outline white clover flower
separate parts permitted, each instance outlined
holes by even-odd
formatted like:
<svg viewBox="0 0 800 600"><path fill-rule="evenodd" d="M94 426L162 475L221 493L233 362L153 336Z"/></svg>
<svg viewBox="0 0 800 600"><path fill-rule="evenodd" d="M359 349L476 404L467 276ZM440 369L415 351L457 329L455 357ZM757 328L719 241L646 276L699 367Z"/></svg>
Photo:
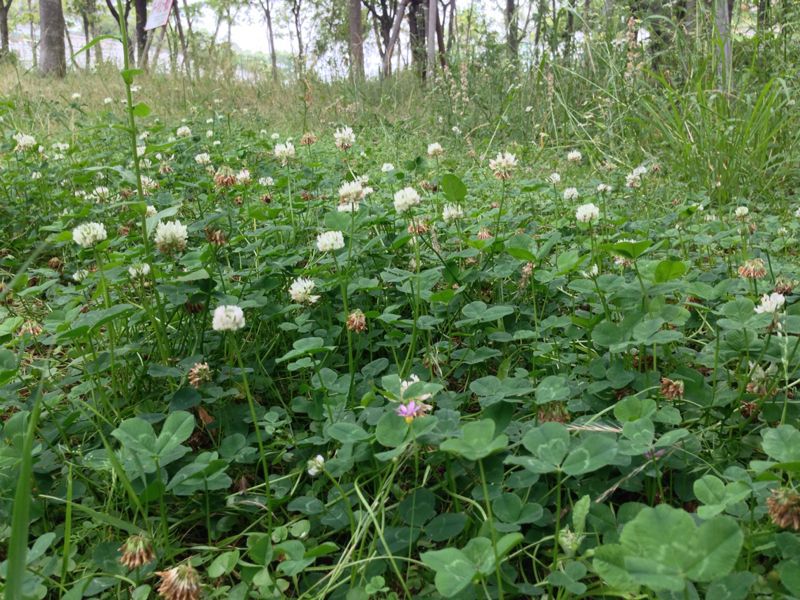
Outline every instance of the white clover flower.
<svg viewBox="0 0 800 600"><path fill-rule="evenodd" d="M79 225L72 230L72 236L75 243L85 248L88 248L108 238L107 233L103 224L95 222L90 222Z"/></svg>
<svg viewBox="0 0 800 600"><path fill-rule="evenodd" d="M589 223L599 219L600 211L596 205L592 203L588 203L578 207L576 211L576 221L584 223Z"/></svg>
<svg viewBox="0 0 800 600"><path fill-rule="evenodd" d="M564 200L569 201L578 199L579 195L578 190L574 187L569 187L564 190L563 195Z"/></svg>
<svg viewBox="0 0 800 600"><path fill-rule="evenodd" d="M795 217L800 218L800 207L798 208L797 208L794 214Z"/></svg>
<svg viewBox="0 0 800 600"><path fill-rule="evenodd" d="M356 137L351 127L344 127L336 130L334 133L334 139L336 147L343 151L348 149L354 145L356 140Z"/></svg>
<svg viewBox="0 0 800 600"><path fill-rule="evenodd" d="M156 227L154 239L157 248L163 253L168 254L185 250L188 238L188 229L178 220L159 223Z"/></svg>
<svg viewBox="0 0 800 600"><path fill-rule="evenodd" d="M145 196L151 192L159 187L158 182L147 176L142 175L141 178L142 190Z"/></svg>
<svg viewBox="0 0 800 600"><path fill-rule="evenodd" d="M322 252L326 252L338 250L344 247L344 241L342 231L327 231L317 235L316 243L318 250Z"/></svg>
<svg viewBox="0 0 800 600"><path fill-rule="evenodd" d="M632 172L631 173L634 177L638 177L640 178L649 172L646 166L642 165L638 166L638 167L634 168Z"/></svg>
<svg viewBox="0 0 800 600"><path fill-rule="evenodd" d="M246 185L250 183L252 179L249 170L243 167L236 175L236 180L238 184L242 185Z"/></svg>
<svg viewBox="0 0 800 600"><path fill-rule="evenodd" d="M176 136L180 138L190 137L192 134L191 130L188 126L184 125L183 125L176 130Z"/></svg>
<svg viewBox="0 0 800 600"><path fill-rule="evenodd" d="M602 194L603 193L609 193L614 189L609 185L604 183L600 183L597 187L597 192Z"/></svg>
<svg viewBox="0 0 800 600"><path fill-rule="evenodd" d="M137 93L142 90L140 85L131 85L130 90L133 93Z"/></svg>
<svg viewBox="0 0 800 600"><path fill-rule="evenodd" d="M364 199L367 194L372 192L371 188L364 188L362 184L363 178L357 178L356 180L344 182L339 189L339 200L338 211L343 212L355 212L359 209L360 201Z"/></svg>
<svg viewBox="0 0 800 600"><path fill-rule="evenodd" d="M419 195L416 190L410 187L406 187L398 191L394 195L394 207L398 214L405 212L414 206L419 205L421 200Z"/></svg>
<svg viewBox="0 0 800 600"><path fill-rule="evenodd" d="M73 273L72 278L76 283L80 283L88 277L89 273L87 269L80 269Z"/></svg>
<svg viewBox="0 0 800 600"><path fill-rule="evenodd" d="M150 273L151 269L150 265L147 263L143 263L130 266L128 270L129 276L133 279L145 278Z"/></svg>
<svg viewBox="0 0 800 600"><path fill-rule="evenodd" d="M212 144L212 146L219 146L221 145L221 141L219 140L214 140Z"/></svg>
<svg viewBox="0 0 800 600"><path fill-rule="evenodd" d="M286 166L289 160L295 156L295 148L292 143L287 141L286 143L276 144L274 148L274 155L276 159L280 160L283 166Z"/></svg>
<svg viewBox="0 0 800 600"><path fill-rule="evenodd" d="M463 133L462 132L461 129L457 126L453 126L451 130L454 135L459 136Z"/></svg>
<svg viewBox="0 0 800 600"><path fill-rule="evenodd" d="M736 217L737 218L742 219L749 215L749 211L748 207L744 206L740 206L735 209L734 213Z"/></svg>
<svg viewBox="0 0 800 600"><path fill-rule="evenodd" d="M775 314L785 305L785 295L776 292L769 294L764 294L761 299L760 304L755 308L755 312L760 314L763 313L770 313Z"/></svg>
<svg viewBox="0 0 800 600"><path fill-rule="evenodd" d="M206 137L210 139L210 138L214 137L214 133L213 130L207 130L206 133Z"/></svg>
<svg viewBox="0 0 800 600"><path fill-rule="evenodd" d="M42 178L42 173L38 171L33 171L30 176L31 180L38 180Z"/></svg>
<svg viewBox="0 0 800 600"><path fill-rule="evenodd" d="M14 151L23 152L31 149L36 146L36 140L33 136L19 132L12 136L15 141L16 141L16 145Z"/></svg>
<svg viewBox="0 0 800 600"><path fill-rule="evenodd" d="M59 152L65 152L70 149L70 144L68 143L59 143L57 142L52 145L53 149Z"/></svg>
<svg viewBox="0 0 800 600"><path fill-rule="evenodd" d="M534 107L529 105L524 108L525 112L528 113L532 112L533 108Z"/></svg>
<svg viewBox="0 0 800 600"><path fill-rule="evenodd" d="M212 117L210 117L205 120L206 124L213 124L214 122L214 118Z"/></svg>
<svg viewBox="0 0 800 600"><path fill-rule="evenodd" d="M97 202L105 201L111 198L111 193L108 187L102 186L97 186L91 193L87 195L88 198L92 198Z"/></svg>
<svg viewBox="0 0 800 600"><path fill-rule="evenodd" d="M705 214L704 217L704 221L707 222L714 222L718 220L718 217L714 214Z"/></svg>
<svg viewBox="0 0 800 600"><path fill-rule="evenodd" d="M592 264L588 271L583 271L582 273L584 277L592 279L598 276L599 274L599 268L596 264Z"/></svg>
<svg viewBox="0 0 800 600"><path fill-rule="evenodd" d="M211 156L207 153L200 153L194 156L195 162L199 165L207 165L211 163Z"/></svg>
<svg viewBox="0 0 800 600"><path fill-rule="evenodd" d="M142 146L137 146L136 151L137 158L138 157L143 157L146 152L146 146L144 145L140 145Z"/></svg>
<svg viewBox="0 0 800 600"><path fill-rule="evenodd" d="M555 186L556 185L558 185L561 181L561 177L559 173L555 172L553 172L547 178L548 182Z"/></svg>
<svg viewBox="0 0 800 600"><path fill-rule="evenodd" d="M276 132L271 134L271 139L276 141L280 139L280 134Z"/></svg>
<svg viewBox="0 0 800 600"><path fill-rule="evenodd" d="M391 172L395 170L395 166L391 163L384 163L381 168L382 173L387 173Z"/></svg>
<svg viewBox="0 0 800 600"><path fill-rule="evenodd" d="M259 185L261 185L267 187L274 185L274 181L272 177L260 177L258 181Z"/></svg>
<svg viewBox="0 0 800 600"><path fill-rule="evenodd" d="M81 98L81 94L77 92L73 92L75 93L72 93L71 98L73 100L78 100Z"/></svg>
<svg viewBox="0 0 800 600"><path fill-rule="evenodd" d="M641 177L638 176L631 173L626 176L626 187L633 189L640 187L641 183Z"/></svg>
<svg viewBox="0 0 800 600"><path fill-rule="evenodd" d="M212 322L212 328L216 331L235 331L245 327L245 318L242 310L239 306L233 305L221 305L214 310Z"/></svg>
<svg viewBox="0 0 800 600"><path fill-rule="evenodd" d="M320 296L311 294L315 287L315 284L313 280L307 278L299 277L293 281L289 288L290 295L293 301L299 304L311 304L315 303L319 300Z"/></svg>
<svg viewBox="0 0 800 600"><path fill-rule="evenodd" d="M496 178L502 180L508 180L517 166L517 160L514 154L507 152L501 152L503 153L498 153L495 159L490 159L489 166Z"/></svg>
<svg viewBox="0 0 800 600"><path fill-rule="evenodd" d="M307 471L309 476L314 477L321 473L324 469L325 460L322 455L318 455L313 458L307 461Z"/></svg>
<svg viewBox="0 0 800 600"><path fill-rule="evenodd" d="M150 205L146 206L145 216L148 218L155 217L157 214L157 210L154 206Z"/></svg>
<svg viewBox="0 0 800 600"><path fill-rule="evenodd" d="M437 157L443 155L444 151L443 147L438 142L434 142L429 144L427 148L427 153L429 157Z"/></svg>
<svg viewBox="0 0 800 600"><path fill-rule="evenodd" d="M567 160L570 162L581 162L582 158L582 153L577 150L573 150L567 153Z"/></svg>
<svg viewBox="0 0 800 600"><path fill-rule="evenodd" d="M103 102L105 105L109 105L113 103L114 102L113 98L109 97L105 97L103 100Z"/></svg>
<svg viewBox="0 0 800 600"><path fill-rule="evenodd" d="M464 214L463 210L460 206L453 204L445 204L443 208L442 217L445 222L449 222L463 218Z"/></svg>

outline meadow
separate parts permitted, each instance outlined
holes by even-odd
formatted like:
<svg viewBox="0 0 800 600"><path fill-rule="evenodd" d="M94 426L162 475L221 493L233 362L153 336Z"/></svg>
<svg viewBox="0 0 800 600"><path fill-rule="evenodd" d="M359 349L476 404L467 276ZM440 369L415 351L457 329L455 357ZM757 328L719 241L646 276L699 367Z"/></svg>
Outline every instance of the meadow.
<svg viewBox="0 0 800 600"><path fill-rule="evenodd" d="M713 64L672 82L649 75L628 79L625 52L608 46L608 68L616 68L602 89L565 70L516 76L484 72L446 74L431 93L404 79L354 88L314 82L276 88L207 82L203 85L112 69L48 84L8 70L2 108L0 242L0 576L7 598L335 598L747 598L800 597L800 440L798 403L800 327L800 204L795 199L797 112L788 80L746 81L732 94L715 88Z"/></svg>

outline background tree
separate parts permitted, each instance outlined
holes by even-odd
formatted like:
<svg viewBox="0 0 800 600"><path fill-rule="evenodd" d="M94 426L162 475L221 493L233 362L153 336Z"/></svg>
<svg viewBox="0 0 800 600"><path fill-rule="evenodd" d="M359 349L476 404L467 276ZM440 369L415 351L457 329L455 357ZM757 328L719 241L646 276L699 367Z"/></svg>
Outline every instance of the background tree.
<svg viewBox="0 0 800 600"><path fill-rule="evenodd" d="M0 57L8 55L10 52L9 27L9 21L8 17L12 2L12 0L0 0Z"/></svg>
<svg viewBox="0 0 800 600"><path fill-rule="evenodd" d="M349 30L349 48L351 77L354 81L363 79L365 74L364 69L363 30L361 0L349 0L348 22Z"/></svg>
<svg viewBox="0 0 800 600"><path fill-rule="evenodd" d="M65 22L61 0L39 0L41 58L39 67L42 74L50 76L63 77L66 72L65 37Z"/></svg>

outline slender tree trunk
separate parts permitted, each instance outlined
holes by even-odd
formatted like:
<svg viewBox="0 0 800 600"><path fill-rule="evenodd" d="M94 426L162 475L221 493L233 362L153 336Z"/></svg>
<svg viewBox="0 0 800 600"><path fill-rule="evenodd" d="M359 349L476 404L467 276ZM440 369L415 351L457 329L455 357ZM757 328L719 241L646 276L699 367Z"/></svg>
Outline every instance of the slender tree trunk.
<svg viewBox="0 0 800 600"><path fill-rule="evenodd" d="M43 75L63 77L66 73L65 38L65 22L61 0L39 0L39 5L41 52L40 71Z"/></svg>
<svg viewBox="0 0 800 600"><path fill-rule="evenodd" d="M136 23L135 30L136 32L137 64L140 68L146 68L146 59L145 48L147 41L148 34L145 28L147 17L147 5L146 0L135 0Z"/></svg>
<svg viewBox="0 0 800 600"><path fill-rule="evenodd" d="M448 54L452 49L456 41L456 0L451 0L450 7L450 11L448 29L447 50Z"/></svg>
<svg viewBox="0 0 800 600"><path fill-rule="evenodd" d="M441 15L437 13L436 24L436 36L438 48L438 53L440 65L443 70L447 65L446 52L444 38L444 30L442 22Z"/></svg>
<svg viewBox="0 0 800 600"><path fill-rule="evenodd" d="M159 36L152 54L152 63L153 68L157 68L161 54L162 49L164 40L166 36L167 29L167 25L160 28Z"/></svg>
<svg viewBox="0 0 800 600"><path fill-rule="evenodd" d="M260 3L264 12L267 29L267 34L272 70L273 81L278 83L279 76L277 62L277 58L274 40L270 0L261 0Z"/></svg>
<svg viewBox="0 0 800 600"><path fill-rule="evenodd" d="M91 40L90 35L89 17L85 7L83 7L81 11L82 26L85 40L85 43L87 43ZM89 70L90 66L90 62L91 54L88 50L85 53L85 69Z"/></svg>
<svg viewBox="0 0 800 600"><path fill-rule="evenodd" d="M199 54L196 45L196 36L195 36L192 23L191 14L187 0L183 0L184 14L186 21L187 29L188 45L192 60L193 70L195 75L195 79L199 79L200 75L200 62L196 59Z"/></svg>
<svg viewBox="0 0 800 600"><path fill-rule="evenodd" d="M730 89L732 70L732 54L730 30L731 23L728 0L715 0L715 25L716 33L719 37L720 50L718 53L718 73L725 89Z"/></svg>
<svg viewBox="0 0 800 600"><path fill-rule="evenodd" d="M423 0L410 0L408 13L409 39L412 63L416 69L420 77L424 79L426 74L425 65L426 59L424 25L425 22L422 5Z"/></svg>
<svg viewBox="0 0 800 600"><path fill-rule="evenodd" d="M506 25L506 45L509 56L512 60L516 61L518 57L519 46L518 27L518 14L516 0L506 0L506 5L504 14Z"/></svg>
<svg viewBox="0 0 800 600"><path fill-rule="evenodd" d="M389 40L386 46L383 64L383 71L385 76L391 75L391 62L393 51L399 37L402 22L409 0L402 0L395 14L394 23L393 23ZM398 57L401 55L398 52Z"/></svg>
<svg viewBox="0 0 800 600"><path fill-rule="evenodd" d="M38 66L38 53L35 29L35 23L32 0L28 0L27 3L29 22L29 31L31 48L32 64L35 70Z"/></svg>
<svg viewBox="0 0 800 600"><path fill-rule="evenodd" d="M436 55L436 27L438 8L438 0L429 0L427 14L427 33L426 37L427 53L427 58L426 62L427 70L427 79L432 86L435 76L436 63L435 59Z"/></svg>
<svg viewBox="0 0 800 600"><path fill-rule="evenodd" d="M304 49L301 18L302 0L292 0L291 11L293 15L295 34L297 38L298 50L296 69L298 78L302 78L304 71L305 64Z"/></svg>
<svg viewBox="0 0 800 600"><path fill-rule="evenodd" d="M74 55L74 47L71 38L69 30L65 25L64 31L67 44L69 50L69 54L70 60L76 70L81 69L77 62Z"/></svg>
<svg viewBox="0 0 800 600"><path fill-rule="evenodd" d="M355 81L364 79L364 74L363 28L362 19L361 0L349 0L348 26L349 30L350 77Z"/></svg>
<svg viewBox="0 0 800 600"><path fill-rule="evenodd" d="M10 52L8 17L9 11L11 4L11 0L6 3L0 0L0 57L8 55Z"/></svg>
<svg viewBox="0 0 800 600"><path fill-rule="evenodd" d="M180 11L178 7L177 2L173 2L173 6L174 18L183 57L183 65L186 71L187 77L191 77L190 64L190 58L188 50L188 45L184 34L180 15Z"/></svg>

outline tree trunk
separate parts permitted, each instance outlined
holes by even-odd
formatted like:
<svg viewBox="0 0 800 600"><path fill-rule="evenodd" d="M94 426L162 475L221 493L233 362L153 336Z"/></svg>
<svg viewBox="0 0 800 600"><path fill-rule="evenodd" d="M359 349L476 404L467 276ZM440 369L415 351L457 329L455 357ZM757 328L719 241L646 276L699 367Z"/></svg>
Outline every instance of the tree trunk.
<svg viewBox="0 0 800 600"><path fill-rule="evenodd" d="M40 0L39 5L41 50L40 71L43 75L62 77L66 74L65 34L65 22L61 0Z"/></svg>
<svg viewBox="0 0 800 600"><path fill-rule="evenodd" d="M441 15L437 13L436 24L436 36L438 48L438 53L440 65L442 69L446 68L447 64L445 43L444 38L444 29L441 17Z"/></svg>
<svg viewBox="0 0 800 600"><path fill-rule="evenodd" d="M186 71L187 77L191 77L190 66L190 60L187 43L184 34L180 16L180 12L178 7L177 2L173 2L173 9L177 32L180 41L181 49L183 56L183 65Z"/></svg>
<svg viewBox="0 0 800 600"><path fill-rule="evenodd" d="M11 0L6 3L0 0L0 57L8 55L10 51L8 16L11 4Z"/></svg>
<svg viewBox="0 0 800 600"><path fill-rule="evenodd" d="M195 75L195 79L200 79L200 62L196 58L199 54L197 50L195 36L190 15L191 14L187 0L183 0L184 14L186 21L187 28L188 46L192 60L193 70Z"/></svg>
<svg viewBox="0 0 800 600"><path fill-rule="evenodd" d="M728 0L715 0L715 25L716 33L719 37L719 41L720 51L718 51L718 72L723 86L728 90L730 86L732 71L732 54L730 30L731 23Z"/></svg>
<svg viewBox="0 0 800 600"><path fill-rule="evenodd" d="M147 7L146 0L135 0L136 22L135 32L136 31L137 64L139 68L146 68L146 60L145 47L147 43L148 32L145 29L147 18Z"/></svg>
<svg viewBox="0 0 800 600"><path fill-rule="evenodd" d="M420 77L425 78L425 59L426 61L424 26L424 18L422 6L422 0L410 0L408 12L409 36L409 41L411 52L412 63Z"/></svg>
<svg viewBox="0 0 800 600"><path fill-rule="evenodd" d="M85 40L85 44L88 44L91 39L90 34L89 17L85 5L81 10L82 26ZM89 70L90 66L90 62L91 54L89 51L85 51L85 69Z"/></svg>
<svg viewBox="0 0 800 600"><path fill-rule="evenodd" d="M391 64L392 54L400 33L402 22L409 0L402 0L399 7L397 9L389 40L386 46L383 64L383 68L384 76L389 76L391 73Z"/></svg>
<svg viewBox="0 0 800 600"><path fill-rule="evenodd" d="M297 38L298 50L296 69L298 77L302 77L303 75L305 65L301 18L302 0L292 0L292 5L290 9L293 15L295 34Z"/></svg>
<svg viewBox="0 0 800 600"><path fill-rule="evenodd" d="M426 62L428 82L432 85L435 77L436 59L436 27L438 8L438 0L429 0L427 14L427 34L426 38L427 52L427 58Z"/></svg>
<svg viewBox="0 0 800 600"><path fill-rule="evenodd" d="M363 30L361 4L361 0L349 0L349 13L348 17L349 37L350 63L350 73L351 77L354 81L363 79L365 74L364 69Z"/></svg>
<svg viewBox="0 0 800 600"><path fill-rule="evenodd" d="M512 60L516 61L518 57L519 42L518 31L518 15L517 11L516 0L506 0L506 4L504 16L506 24L506 45L509 56Z"/></svg>
<svg viewBox="0 0 800 600"><path fill-rule="evenodd" d="M265 15L265 19L267 27L267 33L271 64L273 81L277 83L279 78L278 73L277 58L274 40L271 11L270 0L261 0L261 5Z"/></svg>

